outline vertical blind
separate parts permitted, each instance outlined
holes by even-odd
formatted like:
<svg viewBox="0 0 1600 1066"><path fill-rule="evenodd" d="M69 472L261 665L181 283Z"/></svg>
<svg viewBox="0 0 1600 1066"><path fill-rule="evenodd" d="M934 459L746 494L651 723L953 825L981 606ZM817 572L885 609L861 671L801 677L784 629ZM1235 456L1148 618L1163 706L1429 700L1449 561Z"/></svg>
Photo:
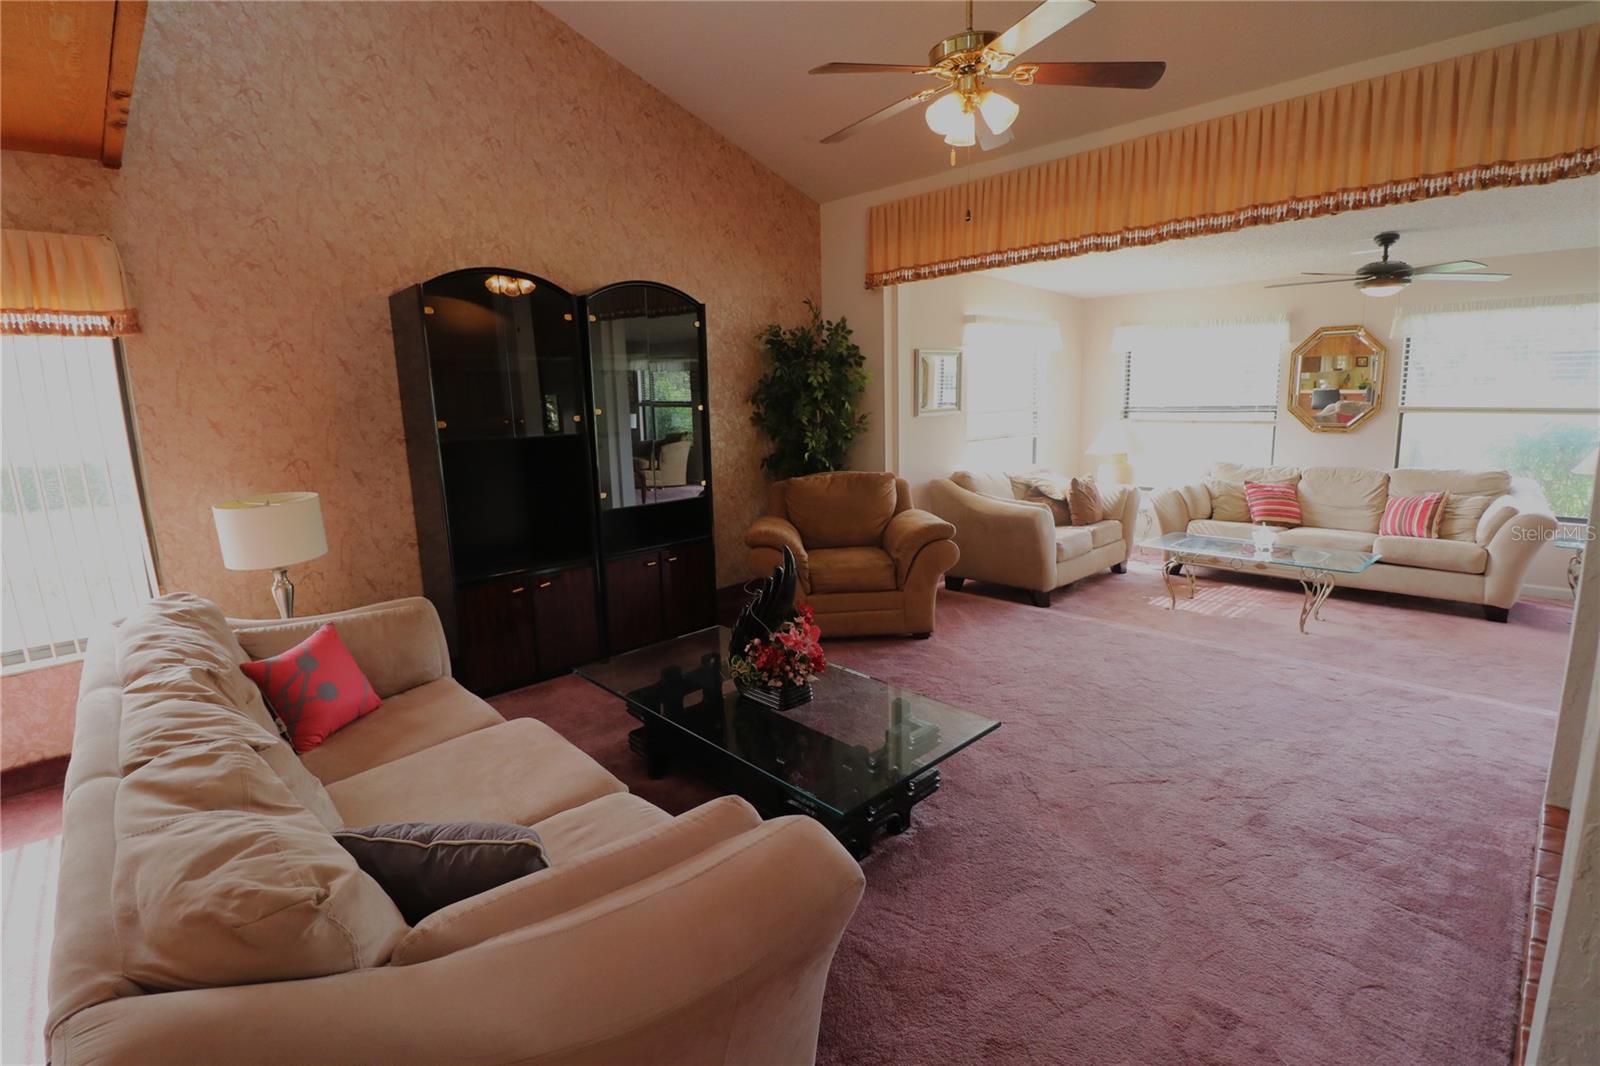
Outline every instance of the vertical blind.
<svg viewBox="0 0 1600 1066"><path fill-rule="evenodd" d="M11 668L81 653L90 632L99 623L122 615L152 595L155 579L136 479L112 341L104 337L15 335L0 340L0 398L3 402L3 478L0 483L0 531L4 545L3 613L0 624L0 666Z"/></svg>

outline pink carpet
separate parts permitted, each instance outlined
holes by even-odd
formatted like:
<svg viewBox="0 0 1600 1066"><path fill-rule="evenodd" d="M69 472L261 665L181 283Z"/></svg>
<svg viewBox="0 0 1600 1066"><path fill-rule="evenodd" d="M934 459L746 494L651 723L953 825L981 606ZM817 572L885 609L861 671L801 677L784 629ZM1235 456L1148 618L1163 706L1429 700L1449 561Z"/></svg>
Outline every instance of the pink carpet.
<svg viewBox="0 0 1600 1066"><path fill-rule="evenodd" d="M867 893L833 967L819 1051L821 1063L1338 1064L1501 1066L1509 1061L1531 865L1570 617L1567 606L1534 600L1517 607L1508 626L1488 623L1473 609L1340 590L1308 636L1296 632L1299 587L1262 579L1202 580L1199 597L1170 612L1154 571L1139 565L1128 575L1095 577L1057 595L1050 611L969 584L967 593L941 593L934 639L835 642L836 660L1002 719L1003 728L945 764L944 789L918 808L914 831L882 842L866 863ZM614 701L572 678L496 699L503 713L536 715L581 744L644 796L678 811L712 794L690 778L649 782L624 740L632 722Z"/></svg>

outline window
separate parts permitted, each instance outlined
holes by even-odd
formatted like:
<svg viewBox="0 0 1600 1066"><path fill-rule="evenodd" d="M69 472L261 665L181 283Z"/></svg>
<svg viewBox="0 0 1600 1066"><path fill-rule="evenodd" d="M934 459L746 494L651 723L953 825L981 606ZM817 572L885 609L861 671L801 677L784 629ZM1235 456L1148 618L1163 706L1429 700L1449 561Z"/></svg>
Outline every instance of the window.
<svg viewBox="0 0 1600 1066"><path fill-rule="evenodd" d="M964 462L973 469L1026 470L1039 463L1039 396L1043 362L1049 353L1060 349L1059 327L1053 324L1028 323L974 316L968 317L963 334L967 383L967 442Z"/></svg>
<svg viewBox="0 0 1600 1066"><path fill-rule="evenodd" d="M1586 521L1594 488L1593 470L1574 470L1600 443L1600 302L1576 297L1538 300L1496 301L1402 313L1396 329L1404 338L1398 466L1505 470L1540 482L1558 517Z"/></svg>
<svg viewBox="0 0 1600 1066"><path fill-rule="evenodd" d="M1131 457L1139 484L1149 486L1184 483L1204 476L1215 461L1268 465L1272 459L1282 357L1290 338L1287 318L1224 322L1123 326L1114 333L1113 348L1125 355L1123 417L1133 423L1139 449Z"/></svg>
<svg viewBox="0 0 1600 1066"><path fill-rule="evenodd" d="M654 440L673 435L685 436L692 435L694 416L691 370L688 365L680 361L657 362L653 360L635 372L637 376L638 407L643 422L637 427L641 439Z"/></svg>
<svg viewBox="0 0 1600 1066"><path fill-rule="evenodd" d="M125 416L116 349L108 337L11 336L0 339L0 398L3 402L3 452L0 456L0 535L4 545L3 614L0 626L0 667L7 671L80 654L94 626L128 611L151 596L155 581Z"/></svg>

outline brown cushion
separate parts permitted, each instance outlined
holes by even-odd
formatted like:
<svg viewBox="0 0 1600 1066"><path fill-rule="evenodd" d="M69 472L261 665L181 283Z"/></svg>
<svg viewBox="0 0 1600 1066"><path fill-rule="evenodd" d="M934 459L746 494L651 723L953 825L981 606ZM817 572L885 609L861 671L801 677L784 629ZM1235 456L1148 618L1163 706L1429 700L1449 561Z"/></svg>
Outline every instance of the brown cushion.
<svg viewBox="0 0 1600 1066"><path fill-rule="evenodd" d="M820 474L792 479L785 483L786 516L799 531L808 552L817 549L880 545L884 530L895 512L897 493L894 474L890 472L851 471Z"/></svg>
<svg viewBox="0 0 1600 1066"><path fill-rule="evenodd" d="M897 587L894 560L884 549L874 547L851 547L816 550L810 553L810 591L816 593L893 590Z"/></svg>
<svg viewBox="0 0 1600 1066"><path fill-rule="evenodd" d="M1093 477L1073 477L1069 484L1068 502L1070 507L1072 524L1076 526L1089 526L1104 520L1104 504Z"/></svg>
<svg viewBox="0 0 1600 1066"><path fill-rule="evenodd" d="M1070 480L1047 472L1040 471L1009 476L1015 498L1028 502L1044 504L1050 511L1055 525L1060 526L1072 524L1069 501Z"/></svg>
<svg viewBox="0 0 1600 1066"><path fill-rule="evenodd" d="M539 833L530 828L507 823L457 822L453 823L388 823L337 831L333 837L386 892L412 925L443 907L547 868L548 863Z"/></svg>

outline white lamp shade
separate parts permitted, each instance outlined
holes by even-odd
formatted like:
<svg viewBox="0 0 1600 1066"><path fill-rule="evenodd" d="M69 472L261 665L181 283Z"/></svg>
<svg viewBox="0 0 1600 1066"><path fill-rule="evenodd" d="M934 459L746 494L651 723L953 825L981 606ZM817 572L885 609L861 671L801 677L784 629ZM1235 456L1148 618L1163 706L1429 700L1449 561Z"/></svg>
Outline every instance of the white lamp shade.
<svg viewBox="0 0 1600 1066"><path fill-rule="evenodd" d="M1111 456L1132 454L1138 450L1138 441L1130 423L1125 420L1117 420L1107 424L1098 432L1085 454L1097 456Z"/></svg>
<svg viewBox="0 0 1600 1066"><path fill-rule="evenodd" d="M318 494L310 491L267 494L230 501L213 506L213 516L226 569L239 571L280 569L324 555L328 550Z"/></svg>

